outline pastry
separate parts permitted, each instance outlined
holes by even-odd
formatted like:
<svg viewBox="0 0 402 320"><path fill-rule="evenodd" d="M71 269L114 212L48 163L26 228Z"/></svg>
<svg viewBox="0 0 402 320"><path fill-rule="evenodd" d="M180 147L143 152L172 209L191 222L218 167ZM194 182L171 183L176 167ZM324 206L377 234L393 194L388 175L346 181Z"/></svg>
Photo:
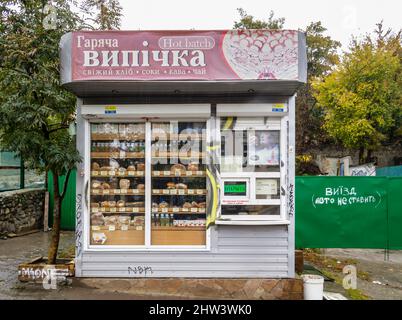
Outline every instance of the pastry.
<svg viewBox="0 0 402 320"><path fill-rule="evenodd" d="M198 204L198 208L206 208L206 202L201 202L199 203Z"/></svg>
<svg viewBox="0 0 402 320"><path fill-rule="evenodd" d="M101 207L105 208L103 207L109 207L109 201L102 201L101 203Z"/></svg>
<svg viewBox="0 0 402 320"><path fill-rule="evenodd" d="M187 170L190 171L198 171L199 167L198 168L198 164L192 163L193 164L189 164L187 167Z"/></svg>
<svg viewBox="0 0 402 320"><path fill-rule="evenodd" d="M194 200L191 204L193 208L198 208L198 203L195 201Z"/></svg>
<svg viewBox="0 0 402 320"><path fill-rule="evenodd" d="M145 164L141 163L137 164L137 170L140 171L144 171L145 169Z"/></svg>
<svg viewBox="0 0 402 320"><path fill-rule="evenodd" d="M92 170L96 171L100 170L100 166L97 162L93 162L92 165Z"/></svg>
<svg viewBox="0 0 402 320"><path fill-rule="evenodd" d="M91 208L99 208L100 207L99 203L91 203Z"/></svg>
<svg viewBox="0 0 402 320"><path fill-rule="evenodd" d="M109 201L108 204L109 207L116 207L116 201Z"/></svg>
<svg viewBox="0 0 402 320"><path fill-rule="evenodd" d="M124 168L120 167L118 170L118 173L122 175L124 175L125 174L127 170Z"/></svg>
<svg viewBox="0 0 402 320"><path fill-rule="evenodd" d="M181 173L181 172L185 172L186 170L185 166L181 164L176 164L172 166L170 171L173 172L177 172L177 171Z"/></svg>
<svg viewBox="0 0 402 320"><path fill-rule="evenodd" d="M104 217L102 213L95 213L91 215L91 225L96 226L100 226L104 224Z"/></svg>
<svg viewBox="0 0 402 320"><path fill-rule="evenodd" d="M117 207L125 207L125 201L121 200L117 201Z"/></svg>
<svg viewBox="0 0 402 320"><path fill-rule="evenodd" d="M92 182L92 188L95 189L101 188L101 184L102 185L100 181L95 180L93 181Z"/></svg>
<svg viewBox="0 0 402 320"><path fill-rule="evenodd" d="M138 184L137 187L138 190L144 190L145 189L145 185L143 184Z"/></svg>
<svg viewBox="0 0 402 320"><path fill-rule="evenodd" d="M104 189L111 189L110 185L108 183L104 182L101 184L101 188Z"/></svg>
<svg viewBox="0 0 402 320"><path fill-rule="evenodd" d="M128 207L143 207L145 206L144 203L145 202L127 202L126 205ZM153 207L155 203L153 203L152 205ZM157 204L156 205L157 207Z"/></svg>
<svg viewBox="0 0 402 320"><path fill-rule="evenodd" d="M169 204L167 202L163 201L164 202L159 203L159 208L165 208L169 207Z"/></svg>
<svg viewBox="0 0 402 320"><path fill-rule="evenodd" d="M134 165L131 165L127 167L127 171L135 171L136 169Z"/></svg>
<svg viewBox="0 0 402 320"><path fill-rule="evenodd" d="M126 179L121 179L119 182L120 189L129 189L130 187L130 180Z"/></svg>
<svg viewBox="0 0 402 320"><path fill-rule="evenodd" d="M99 169L101 171L109 171L115 169L113 167L109 166L104 166Z"/></svg>
<svg viewBox="0 0 402 320"><path fill-rule="evenodd" d="M152 204L152 208L158 208L158 204L154 202Z"/></svg>
<svg viewBox="0 0 402 320"><path fill-rule="evenodd" d="M192 206L192 204L188 202L186 202L183 204L183 208L191 208Z"/></svg>
<svg viewBox="0 0 402 320"><path fill-rule="evenodd" d="M175 185L176 189L188 189L188 186L186 184L182 183L178 183Z"/></svg>
<svg viewBox="0 0 402 320"><path fill-rule="evenodd" d="M167 189L176 189L176 184L173 182L168 182L167 185Z"/></svg>

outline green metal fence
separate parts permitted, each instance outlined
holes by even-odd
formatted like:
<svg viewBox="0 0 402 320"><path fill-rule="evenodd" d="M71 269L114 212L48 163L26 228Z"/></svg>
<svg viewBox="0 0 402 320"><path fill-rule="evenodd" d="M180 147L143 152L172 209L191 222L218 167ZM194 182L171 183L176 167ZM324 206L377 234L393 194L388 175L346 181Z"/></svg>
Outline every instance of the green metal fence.
<svg viewBox="0 0 402 320"><path fill-rule="evenodd" d="M369 248L402 249L402 178L374 177L296 177L296 247L301 248Z"/></svg>

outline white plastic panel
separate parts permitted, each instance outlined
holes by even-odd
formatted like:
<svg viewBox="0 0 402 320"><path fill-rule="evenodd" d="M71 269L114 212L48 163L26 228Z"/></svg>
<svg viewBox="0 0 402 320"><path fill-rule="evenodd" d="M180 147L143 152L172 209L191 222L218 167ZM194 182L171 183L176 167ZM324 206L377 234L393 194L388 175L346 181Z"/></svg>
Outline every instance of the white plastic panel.
<svg viewBox="0 0 402 320"><path fill-rule="evenodd" d="M211 113L211 108L210 104L136 104L129 104L125 105L82 105L82 115L87 116L104 117L123 118L129 116L133 118L171 118L175 119L180 118L209 118Z"/></svg>
<svg viewBox="0 0 402 320"><path fill-rule="evenodd" d="M275 116L280 117L287 113L288 111L287 103L283 102L284 103L258 103L236 104L217 104L217 116L225 117L226 116L241 116L246 117L269 116Z"/></svg>

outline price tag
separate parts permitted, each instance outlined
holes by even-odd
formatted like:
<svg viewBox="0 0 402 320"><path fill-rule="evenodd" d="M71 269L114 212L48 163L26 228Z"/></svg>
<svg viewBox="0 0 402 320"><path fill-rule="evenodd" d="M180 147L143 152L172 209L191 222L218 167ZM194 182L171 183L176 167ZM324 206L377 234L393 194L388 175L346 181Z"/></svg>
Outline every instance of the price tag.
<svg viewBox="0 0 402 320"><path fill-rule="evenodd" d="M127 171L127 175L130 176L135 176L135 171Z"/></svg>
<svg viewBox="0 0 402 320"><path fill-rule="evenodd" d="M138 213L139 212L139 208L132 208L133 213Z"/></svg>
<svg viewBox="0 0 402 320"><path fill-rule="evenodd" d="M205 212L205 208L199 208L198 210L200 213L204 213Z"/></svg>
<svg viewBox="0 0 402 320"><path fill-rule="evenodd" d="M180 177L181 175L181 171L177 170L174 172L174 174L176 177Z"/></svg>
<svg viewBox="0 0 402 320"><path fill-rule="evenodd" d="M122 207L123 208L119 208L118 211L121 212L126 212L126 208Z"/></svg>
<svg viewBox="0 0 402 320"><path fill-rule="evenodd" d="M98 176L98 171L93 171L90 173L94 176Z"/></svg>
<svg viewBox="0 0 402 320"><path fill-rule="evenodd" d="M114 194L120 194L121 192L121 190L119 189L114 189Z"/></svg>
<svg viewBox="0 0 402 320"><path fill-rule="evenodd" d="M107 210L105 209L107 208L104 207L100 208L101 213L102 212L105 212Z"/></svg>
<svg viewBox="0 0 402 320"><path fill-rule="evenodd" d="M186 171L186 176L192 176L192 171Z"/></svg>
<svg viewBox="0 0 402 320"><path fill-rule="evenodd" d="M127 189L120 189L120 193L123 194L127 194Z"/></svg>
<svg viewBox="0 0 402 320"><path fill-rule="evenodd" d="M153 192L155 194L160 194L160 190L158 189L154 189Z"/></svg>
<svg viewBox="0 0 402 320"><path fill-rule="evenodd" d="M173 207L172 210L172 212L180 212L180 208L176 207Z"/></svg>
<svg viewBox="0 0 402 320"><path fill-rule="evenodd" d="M124 151L120 151L119 156L119 158L126 158L126 152Z"/></svg>
<svg viewBox="0 0 402 320"><path fill-rule="evenodd" d="M199 208L191 208L191 212L193 213L199 211L197 209Z"/></svg>
<svg viewBox="0 0 402 320"><path fill-rule="evenodd" d="M92 192L94 194L99 194L100 192L100 190L98 189L93 189Z"/></svg>
<svg viewBox="0 0 402 320"><path fill-rule="evenodd" d="M111 176L115 176L115 171L109 171L109 175Z"/></svg>
<svg viewBox="0 0 402 320"><path fill-rule="evenodd" d="M154 176L160 176L160 171L155 171L153 172Z"/></svg>
<svg viewBox="0 0 402 320"><path fill-rule="evenodd" d="M99 231L100 229L100 227L98 226L92 226L92 231Z"/></svg>
<svg viewBox="0 0 402 320"><path fill-rule="evenodd" d="M104 191L103 189L103 194L106 195L110 194L110 190L109 189L105 189Z"/></svg>
<svg viewBox="0 0 402 320"><path fill-rule="evenodd" d="M202 176L203 175L203 171L196 171L196 173L198 176Z"/></svg>
<svg viewBox="0 0 402 320"><path fill-rule="evenodd" d="M182 208L183 213L184 212L188 212L190 210L187 208Z"/></svg>
<svg viewBox="0 0 402 320"><path fill-rule="evenodd" d="M115 207L111 207L110 210L110 212L114 213L118 211L117 210Z"/></svg>
<svg viewBox="0 0 402 320"><path fill-rule="evenodd" d="M170 194L175 195L177 194L177 190L175 189L171 189L170 192Z"/></svg>
<svg viewBox="0 0 402 320"><path fill-rule="evenodd" d="M185 190L183 189L179 189L178 192L179 195L184 195L185 194Z"/></svg>
<svg viewBox="0 0 402 320"><path fill-rule="evenodd" d="M143 176L144 174L144 172L142 171L137 171L137 176Z"/></svg>
<svg viewBox="0 0 402 320"><path fill-rule="evenodd" d="M194 194L194 190L192 189L188 189L187 192L190 196L190 194L193 195Z"/></svg>
<svg viewBox="0 0 402 320"><path fill-rule="evenodd" d="M168 208L162 208L162 213L168 213Z"/></svg>
<svg viewBox="0 0 402 320"><path fill-rule="evenodd" d="M128 229L128 225L123 224L122 226L121 224L121 230L123 231L127 231Z"/></svg>
<svg viewBox="0 0 402 320"><path fill-rule="evenodd" d="M204 190L202 189L197 189L196 191L197 195L200 195L204 194Z"/></svg>
<svg viewBox="0 0 402 320"><path fill-rule="evenodd" d="M163 175L166 176L170 176L171 172L169 171L163 171Z"/></svg>
<svg viewBox="0 0 402 320"><path fill-rule="evenodd" d="M115 225L109 225L108 230L111 231L115 231L116 230Z"/></svg>
<svg viewBox="0 0 402 320"><path fill-rule="evenodd" d="M152 212L155 213L159 212L158 211L158 208L152 208Z"/></svg>
<svg viewBox="0 0 402 320"><path fill-rule="evenodd" d="M162 190L162 193L165 194L169 194L170 192L170 190L169 189L166 189Z"/></svg>
<svg viewBox="0 0 402 320"><path fill-rule="evenodd" d="M107 171L100 171L100 175L103 176L107 176L108 172L107 174Z"/></svg>
<svg viewBox="0 0 402 320"><path fill-rule="evenodd" d="M136 230L139 231L143 230L143 227L141 226L136 226Z"/></svg>
<svg viewBox="0 0 402 320"><path fill-rule="evenodd" d="M126 174L126 172L124 171L118 171L118 175L121 176L125 176Z"/></svg>
<svg viewBox="0 0 402 320"><path fill-rule="evenodd" d="M99 212L99 209L97 208L92 208L92 212L95 213Z"/></svg>
<svg viewBox="0 0 402 320"><path fill-rule="evenodd" d="M133 189L131 190L133 194L139 194L139 191L141 190L137 189Z"/></svg>

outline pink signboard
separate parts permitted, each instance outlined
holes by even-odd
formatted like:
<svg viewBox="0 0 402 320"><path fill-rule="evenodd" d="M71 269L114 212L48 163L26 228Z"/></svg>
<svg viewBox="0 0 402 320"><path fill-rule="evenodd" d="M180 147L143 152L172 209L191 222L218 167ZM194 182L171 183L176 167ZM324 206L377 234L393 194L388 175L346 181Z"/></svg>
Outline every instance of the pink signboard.
<svg viewBox="0 0 402 320"><path fill-rule="evenodd" d="M222 80L298 80L298 32L289 30L228 30L224 31L106 31L73 32L72 37L72 81L92 80Z"/></svg>

